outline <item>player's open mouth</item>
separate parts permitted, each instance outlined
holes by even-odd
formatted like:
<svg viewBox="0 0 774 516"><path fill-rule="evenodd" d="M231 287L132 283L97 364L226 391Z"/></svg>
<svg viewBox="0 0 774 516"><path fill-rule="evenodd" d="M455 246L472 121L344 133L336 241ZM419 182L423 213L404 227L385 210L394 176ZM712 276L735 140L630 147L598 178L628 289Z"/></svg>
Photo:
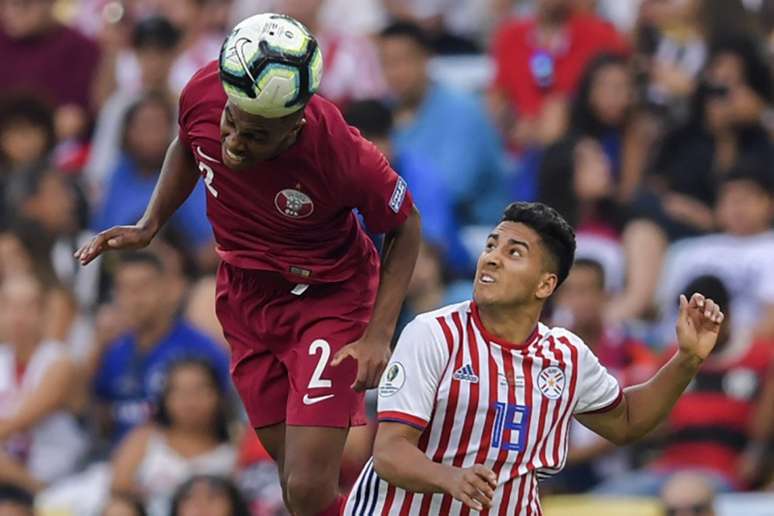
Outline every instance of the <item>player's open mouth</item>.
<svg viewBox="0 0 774 516"><path fill-rule="evenodd" d="M479 282L487 284L495 283L495 279L491 276L487 274L482 274L479 278Z"/></svg>
<svg viewBox="0 0 774 516"><path fill-rule="evenodd" d="M232 152L226 147L224 147L224 152L229 159L235 162L240 162L244 160L246 156L241 156Z"/></svg>

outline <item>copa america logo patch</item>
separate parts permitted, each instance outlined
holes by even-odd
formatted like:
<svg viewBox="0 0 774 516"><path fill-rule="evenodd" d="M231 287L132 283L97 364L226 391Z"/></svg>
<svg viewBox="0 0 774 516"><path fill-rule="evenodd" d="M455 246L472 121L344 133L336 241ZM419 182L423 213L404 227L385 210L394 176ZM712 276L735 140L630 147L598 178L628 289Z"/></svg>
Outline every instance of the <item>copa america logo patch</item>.
<svg viewBox="0 0 774 516"><path fill-rule="evenodd" d="M542 394L548 398L554 400L560 398L563 392L565 384L565 376L563 370L556 366L550 366L543 369L538 376L538 387Z"/></svg>
<svg viewBox="0 0 774 516"><path fill-rule="evenodd" d="M402 388L406 379L405 370L401 363L397 362L393 362L386 370L378 388L378 395L383 398L392 396Z"/></svg>
<svg viewBox="0 0 774 516"><path fill-rule="evenodd" d="M389 203L389 206L395 213L399 212L405 198L407 187L405 180L403 178L399 177Z"/></svg>
<svg viewBox="0 0 774 516"><path fill-rule="evenodd" d="M300 219L305 218L312 214L314 209L314 205L310 197L302 192L294 189L282 189L275 197L275 205L279 212L288 217Z"/></svg>

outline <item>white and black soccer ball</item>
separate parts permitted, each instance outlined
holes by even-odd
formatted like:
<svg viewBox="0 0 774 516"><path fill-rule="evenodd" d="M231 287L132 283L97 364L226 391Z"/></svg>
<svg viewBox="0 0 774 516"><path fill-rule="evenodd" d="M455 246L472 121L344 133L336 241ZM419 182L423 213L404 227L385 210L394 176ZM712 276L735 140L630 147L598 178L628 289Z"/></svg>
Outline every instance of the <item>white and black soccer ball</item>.
<svg viewBox="0 0 774 516"><path fill-rule="evenodd" d="M322 76L323 64L322 55L316 40L306 27L295 19L285 15L270 13L263 13L245 19L235 27L222 46L219 62L220 79L227 96L238 108L246 112L268 118L282 117L302 108L319 87Z"/></svg>

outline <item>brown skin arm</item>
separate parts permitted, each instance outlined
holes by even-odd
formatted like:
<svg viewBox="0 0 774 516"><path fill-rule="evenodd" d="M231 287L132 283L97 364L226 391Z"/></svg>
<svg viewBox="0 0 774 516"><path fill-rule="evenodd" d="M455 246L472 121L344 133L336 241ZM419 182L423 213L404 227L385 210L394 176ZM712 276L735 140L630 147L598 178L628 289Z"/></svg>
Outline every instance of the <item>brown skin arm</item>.
<svg viewBox="0 0 774 516"><path fill-rule="evenodd" d="M143 496L135 482L137 471L145 455L150 437L151 437L153 430L150 426L133 429L121 444L114 455L112 462L112 469L113 473L111 487L112 492L129 493L139 496Z"/></svg>
<svg viewBox="0 0 774 516"><path fill-rule="evenodd" d="M588 428L617 445L625 445L642 438L660 423L668 414L688 384L698 371L701 362L691 357L677 352L669 362L646 383L626 388L621 403L611 411L593 414L576 414L578 421Z"/></svg>
<svg viewBox="0 0 774 516"><path fill-rule="evenodd" d="M26 490L34 494L42 490L46 485L29 473L26 468L0 448L0 483L10 484Z"/></svg>
<svg viewBox="0 0 774 516"><path fill-rule="evenodd" d="M462 502L472 509L480 510L484 507L489 507L497 485L495 474L489 469L479 464L466 468L459 468L432 461L417 447L422 431L402 423L383 422L379 424L374 447L374 469L378 475L389 483L412 492L425 493L445 493Z"/></svg>
<svg viewBox="0 0 774 516"><path fill-rule="evenodd" d="M199 177L194 159L190 152L175 138L168 148L157 183L144 215L135 225L113 227L99 233L73 254L84 266L107 250L138 249L147 246L155 235L171 216L190 195L194 188Z"/></svg>
<svg viewBox="0 0 774 516"><path fill-rule="evenodd" d="M37 423L55 411L64 407L71 393L71 388L75 380L75 367L69 359L60 359L49 366L43 379L36 389L26 396L13 416L7 419L0 419L0 442L16 433L28 431Z"/></svg>
<svg viewBox="0 0 774 516"><path fill-rule="evenodd" d="M357 391L362 391L376 386L390 356L390 343L394 332L395 326L416 261L421 240L420 213L414 208L402 225L385 236L380 281L372 317L364 334L360 339L342 348L333 358L331 365L336 366L347 357L353 357L358 363L357 377L351 388Z"/></svg>
<svg viewBox="0 0 774 516"><path fill-rule="evenodd" d="M679 349L671 359L647 383L625 388L622 402L612 410L603 413L591 414L577 414L576 418L585 426L605 438L618 445L628 444L643 437L664 420L684 390L699 370L701 365L715 346L719 329L724 317L718 306L710 299L706 299L700 294L694 294L689 302L683 295L680 300L680 314L677 324L677 333Z"/></svg>

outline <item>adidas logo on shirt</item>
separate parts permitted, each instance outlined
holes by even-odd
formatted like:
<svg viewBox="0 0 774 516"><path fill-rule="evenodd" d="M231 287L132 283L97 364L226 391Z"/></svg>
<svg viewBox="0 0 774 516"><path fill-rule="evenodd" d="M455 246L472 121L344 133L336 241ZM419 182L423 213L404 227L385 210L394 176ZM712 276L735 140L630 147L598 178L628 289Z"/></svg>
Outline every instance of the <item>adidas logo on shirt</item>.
<svg viewBox="0 0 774 516"><path fill-rule="evenodd" d="M478 383L479 379L478 375L476 375L471 365L470 364L466 364L453 373L453 379L460 381L465 381L473 383Z"/></svg>

